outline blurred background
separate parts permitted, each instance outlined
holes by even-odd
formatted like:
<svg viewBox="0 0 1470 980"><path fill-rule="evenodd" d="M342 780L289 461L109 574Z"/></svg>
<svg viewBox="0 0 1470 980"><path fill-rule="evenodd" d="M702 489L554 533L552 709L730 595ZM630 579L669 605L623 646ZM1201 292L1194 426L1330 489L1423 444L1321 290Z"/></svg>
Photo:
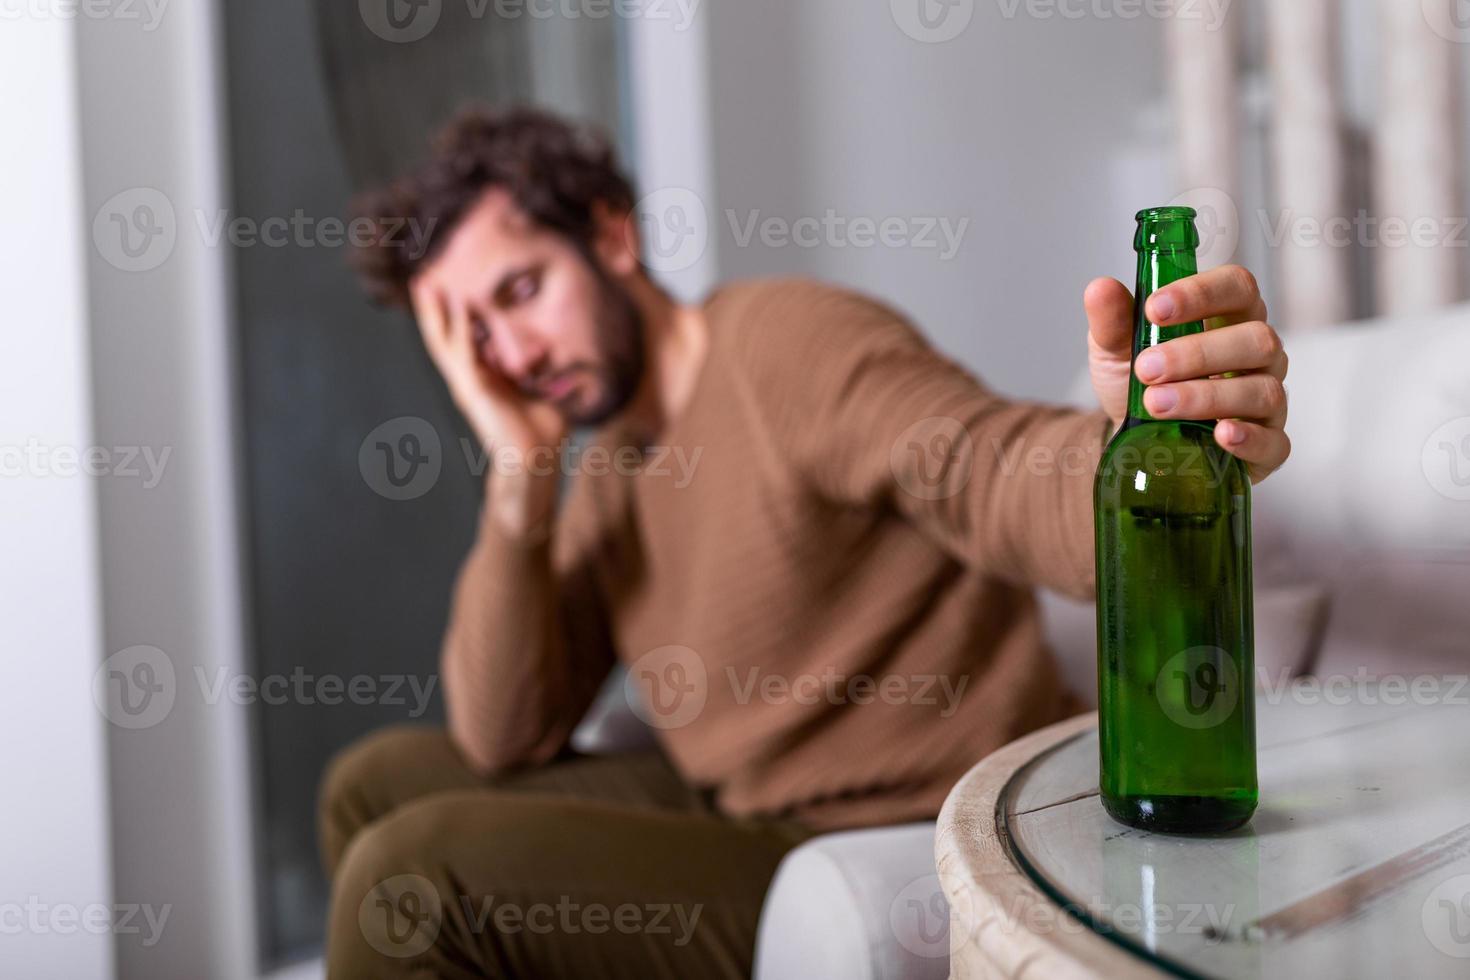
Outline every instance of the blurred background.
<svg viewBox="0 0 1470 980"><path fill-rule="evenodd" d="M422 156L429 136L462 104L538 103L597 123L613 134L637 181L649 265L680 297L697 298L723 279L809 274L862 288L905 310L935 343L1010 396L1054 400L1075 397L1086 353L1080 292L1098 274L1133 281L1133 212L1174 201L1199 207L1206 265L1237 261L1255 270L1292 351L1299 465L1259 493L1258 556L1265 578L1314 588L1288 601L1285 670L1309 670L1328 650L1353 667L1390 648L1440 671L1470 662L1462 602L1470 586L1470 367L1463 358L1470 242L1467 230L1470 6L1456 0L260 0L0 0L0 174L14 193L0 264L5 273L0 499L6 555L0 613L10 681L0 695L0 733L9 746L0 906L31 924L0 933L0 966L12 975L74 977L316 977L327 890L315 848L314 795L326 759L357 736L388 723L440 720L436 659L453 573L472 536L483 469L406 317L370 306L349 272L351 198ZM48 910L102 908L113 927L61 926Z"/></svg>

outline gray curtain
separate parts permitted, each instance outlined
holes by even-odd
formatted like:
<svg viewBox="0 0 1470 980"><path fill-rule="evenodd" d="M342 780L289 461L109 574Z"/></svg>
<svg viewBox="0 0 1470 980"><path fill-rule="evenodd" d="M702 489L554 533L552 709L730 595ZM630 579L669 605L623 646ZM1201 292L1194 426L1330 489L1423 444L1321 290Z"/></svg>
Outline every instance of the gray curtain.
<svg viewBox="0 0 1470 980"><path fill-rule="evenodd" d="M497 105L534 100L531 52L527 36L533 24L527 17L509 19L496 16L495 5L449 0L410 7L411 0L366 0L388 9L398 5L400 19L416 8L420 17L438 17L423 38L406 41L387 40L373 31L363 5L353 0L314 0L314 10L323 80L338 143L356 190L382 183L423 157L429 137L466 103Z"/></svg>

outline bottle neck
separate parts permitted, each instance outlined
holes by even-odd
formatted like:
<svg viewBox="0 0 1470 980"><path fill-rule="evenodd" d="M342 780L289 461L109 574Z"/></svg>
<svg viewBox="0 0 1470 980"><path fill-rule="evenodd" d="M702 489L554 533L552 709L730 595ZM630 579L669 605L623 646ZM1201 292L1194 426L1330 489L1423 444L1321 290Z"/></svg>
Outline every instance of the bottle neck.
<svg viewBox="0 0 1470 980"><path fill-rule="evenodd" d="M1150 323L1144 312L1148 298L1156 291L1176 281L1195 275L1197 271L1197 258L1193 248L1175 247L1144 247L1139 250L1135 298L1135 323L1128 405L1128 421L1152 421L1153 417L1144 408L1143 396L1146 386L1137 379L1136 364L1139 354L1146 349L1186 335L1202 332L1205 326L1200 321L1164 327Z"/></svg>

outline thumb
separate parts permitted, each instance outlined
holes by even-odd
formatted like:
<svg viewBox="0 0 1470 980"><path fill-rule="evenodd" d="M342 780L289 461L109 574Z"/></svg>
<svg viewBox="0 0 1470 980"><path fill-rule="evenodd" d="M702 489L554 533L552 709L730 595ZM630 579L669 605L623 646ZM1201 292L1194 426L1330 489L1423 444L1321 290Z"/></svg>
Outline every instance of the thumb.
<svg viewBox="0 0 1470 980"><path fill-rule="evenodd" d="M1096 352L1117 360L1130 360L1132 351L1134 303L1132 295L1122 283L1112 278L1099 278L1090 283L1084 292L1084 305L1089 325L1090 348Z"/></svg>

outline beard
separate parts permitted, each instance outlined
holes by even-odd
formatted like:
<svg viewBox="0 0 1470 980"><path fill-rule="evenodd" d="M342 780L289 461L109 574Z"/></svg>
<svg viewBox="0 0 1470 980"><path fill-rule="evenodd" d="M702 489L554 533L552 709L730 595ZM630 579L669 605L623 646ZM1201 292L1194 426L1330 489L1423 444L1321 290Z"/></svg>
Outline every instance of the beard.
<svg viewBox="0 0 1470 980"><path fill-rule="evenodd" d="M596 327L600 352L599 364L583 365L595 377L592 400L558 408L569 423L577 427L598 427L618 414L630 403L642 382L646 367L645 334L643 318L631 294L608 276L595 260L587 258L598 282L599 290Z"/></svg>

